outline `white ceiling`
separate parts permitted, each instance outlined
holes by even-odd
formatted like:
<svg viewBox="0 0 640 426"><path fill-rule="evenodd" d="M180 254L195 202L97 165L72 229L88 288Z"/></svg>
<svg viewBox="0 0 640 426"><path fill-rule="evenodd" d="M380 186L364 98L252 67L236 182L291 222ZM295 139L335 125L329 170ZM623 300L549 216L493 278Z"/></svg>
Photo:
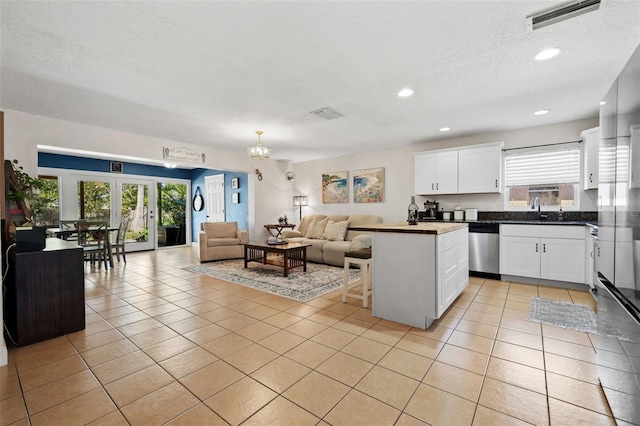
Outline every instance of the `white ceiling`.
<svg viewBox="0 0 640 426"><path fill-rule="evenodd" d="M263 143L273 148L272 158L301 161L397 147L450 137L536 126L597 116L599 101L640 42L640 3L636 0L606 0L600 10L529 33L525 16L558 3L554 1L349 1L121 2L1 1L0 107L51 117L244 153L256 140L255 130L264 130ZM563 49L561 55L548 61L534 61L534 53L551 46ZM326 106L345 114L342 118L326 121L309 113ZM403 100L395 95L402 87L412 87L416 94ZM546 107L551 113L534 117L533 112ZM446 135L438 131L444 125L453 129Z"/></svg>

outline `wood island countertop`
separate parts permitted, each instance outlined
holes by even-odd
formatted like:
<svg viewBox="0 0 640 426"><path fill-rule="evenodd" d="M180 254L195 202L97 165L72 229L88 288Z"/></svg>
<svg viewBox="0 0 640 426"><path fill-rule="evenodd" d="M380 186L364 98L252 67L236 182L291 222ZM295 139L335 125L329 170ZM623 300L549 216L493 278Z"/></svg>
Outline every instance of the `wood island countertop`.
<svg viewBox="0 0 640 426"><path fill-rule="evenodd" d="M349 230L360 231L385 232L422 234L444 234L468 227L468 223L454 223L432 222L420 222L416 225L409 225L405 222L401 222L397 223L381 224L349 227Z"/></svg>

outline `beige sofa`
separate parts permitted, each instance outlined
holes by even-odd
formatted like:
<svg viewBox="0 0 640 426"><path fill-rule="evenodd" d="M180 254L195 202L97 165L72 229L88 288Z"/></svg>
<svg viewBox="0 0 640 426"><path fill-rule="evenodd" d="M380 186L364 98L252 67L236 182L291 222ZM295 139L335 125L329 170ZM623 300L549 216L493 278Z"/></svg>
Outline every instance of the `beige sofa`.
<svg viewBox="0 0 640 426"><path fill-rule="evenodd" d="M316 224L323 219L327 219L327 223L333 222L334 225L339 222L348 221L348 226L362 226L366 225L379 224L383 222L382 217L371 215L334 215L330 216L322 215L311 215L303 218L296 230L286 230L281 234L290 242L300 242L312 245L307 250L307 260L316 263L323 263L338 266L343 266L344 262L344 253L370 247L371 245L371 237L370 232L346 230L344 237L344 241L326 239L328 235L322 235L326 238L318 237L317 233L314 238L309 238L308 233L313 222L315 219Z"/></svg>
<svg viewBox="0 0 640 426"><path fill-rule="evenodd" d="M244 256L244 244L248 242L248 231L238 229L237 222L205 222L200 224L202 232L199 233L199 257L201 262L217 260L243 258Z"/></svg>

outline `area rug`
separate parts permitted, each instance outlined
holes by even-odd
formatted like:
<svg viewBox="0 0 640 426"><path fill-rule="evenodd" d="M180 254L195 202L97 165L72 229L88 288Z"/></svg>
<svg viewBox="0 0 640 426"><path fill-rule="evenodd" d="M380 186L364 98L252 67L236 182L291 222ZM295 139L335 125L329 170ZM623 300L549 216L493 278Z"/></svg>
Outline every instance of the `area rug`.
<svg viewBox="0 0 640 426"><path fill-rule="evenodd" d="M289 270L288 277L283 277L283 268L271 265L266 265L253 262L249 263L249 267L245 269L243 260L225 260L199 265L185 267L184 270L202 274L274 294L303 302L313 299L341 287L343 283L343 268L321 264L307 263L307 270L305 273L300 267ZM350 280L358 279L359 270L353 268L350 272Z"/></svg>
<svg viewBox="0 0 640 426"><path fill-rule="evenodd" d="M551 325L567 329L617 338L623 340L628 340L617 326L605 315L599 315L602 322L598 327L598 318L590 306L540 298L532 297L531 302L529 320L535 322Z"/></svg>

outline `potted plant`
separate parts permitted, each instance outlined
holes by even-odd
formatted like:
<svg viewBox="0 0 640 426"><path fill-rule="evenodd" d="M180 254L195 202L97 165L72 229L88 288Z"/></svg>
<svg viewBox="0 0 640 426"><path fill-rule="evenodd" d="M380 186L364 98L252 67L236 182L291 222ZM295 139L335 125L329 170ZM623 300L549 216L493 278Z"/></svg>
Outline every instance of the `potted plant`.
<svg viewBox="0 0 640 426"><path fill-rule="evenodd" d="M15 208L21 210L24 215L27 222L32 221L33 215L38 212L33 210L38 208L38 202L37 193L42 188L43 184L42 180L32 177L24 171L23 167L18 164L18 160L5 161L5 167L11 167L12 173L9 173L8 178L9 185L7 195L8 200L15 203Z"/></svg>

